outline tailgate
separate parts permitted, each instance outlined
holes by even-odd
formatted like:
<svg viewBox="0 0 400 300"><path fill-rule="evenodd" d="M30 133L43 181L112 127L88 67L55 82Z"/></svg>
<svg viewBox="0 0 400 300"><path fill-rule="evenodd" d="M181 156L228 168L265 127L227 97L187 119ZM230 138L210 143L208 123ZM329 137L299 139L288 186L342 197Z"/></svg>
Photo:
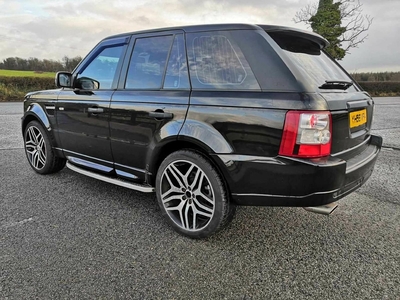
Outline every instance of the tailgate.
<svg viewBox="0 0 400 300"><path fill-rule="evenodd" d="M332 147L331 151L332 155L338 155L347 152L351 152L357 148L361 152L363 149L363 145L367 146L370 136L370 132L372 124L374 107L374 102L370 97L363 93L320 93L326 99L332 115Z"/></svg>

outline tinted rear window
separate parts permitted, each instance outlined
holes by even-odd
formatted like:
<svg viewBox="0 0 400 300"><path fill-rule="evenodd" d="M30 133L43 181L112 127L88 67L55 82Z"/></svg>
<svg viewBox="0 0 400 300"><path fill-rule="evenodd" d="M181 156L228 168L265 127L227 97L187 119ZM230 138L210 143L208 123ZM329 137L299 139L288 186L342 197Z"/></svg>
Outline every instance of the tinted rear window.
<svg viewBox="0 0 400 300"><path fill-rule="evenodd" d="M260 90L260 87L248 63L241 50L237 45L235 41L234 33L225 31L205 32L192 34L188 34L188 39L187 43L188 51L189 64L192 86L195 89L217 89L240 90Z"/></svg>
<svg viewBox="0 0 400 300"><path fill-rule="evenodd" d="M327 81L352 81L352 80L330 57L320 50L320 46L314 42L306 39L282 33L268 33L285 53L298 70L302 73L303 79L314 90L316 90ZM356 91L355 87L353 86L345 90L349 92ZM320 90L320 92L324 92L324 90Z"/></svg>

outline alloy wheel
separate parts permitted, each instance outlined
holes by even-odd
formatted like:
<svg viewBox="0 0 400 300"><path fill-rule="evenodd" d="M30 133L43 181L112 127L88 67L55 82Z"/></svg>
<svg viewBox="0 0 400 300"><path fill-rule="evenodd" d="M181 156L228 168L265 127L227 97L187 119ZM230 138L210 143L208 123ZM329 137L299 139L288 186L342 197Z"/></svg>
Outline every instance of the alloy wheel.
<svg viewBox="0 0 400 300"><path fill-rule="evenodd" d="M209 179L202 169L194 163L184 160L179 160L171 162L164 170L161 177L161 197L162 203L169 217L181 228L188 231L200 231L208 225L214 215L215 207L215 195Z"/></svg>
<svg viewBox="0 0 400 300"><path fill-rule="evenodd" d="M46 146L45 141L43 135L39 129L35 126L31 126L26 130L25 143L25 147L28 159L30 163L35 169L39 170L43 169L46 163Z"/></svg>

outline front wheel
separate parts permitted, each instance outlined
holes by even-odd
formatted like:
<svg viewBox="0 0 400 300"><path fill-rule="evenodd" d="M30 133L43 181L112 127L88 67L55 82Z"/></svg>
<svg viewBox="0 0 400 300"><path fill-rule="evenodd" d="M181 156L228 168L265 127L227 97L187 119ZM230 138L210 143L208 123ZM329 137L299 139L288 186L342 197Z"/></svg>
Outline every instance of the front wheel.
<svg viewBox="0 0 400 300"><path fill-rule="evenodd" d="M157 199L162 212L174 229L181 234L193 238L204 238L209 236L216 232L232 220L235 210L235 206L230 203L224 184L220 176L213 166L202 156L194 151L186 150L182 150L170 154L162 163L159 168L156 179L156 189Z"/></svg>
<svg viewBox="0 0 400 300"><path fill-rule="evenodd" d="M30 165L37 173L42 174L46 174L53 173L59 171L64 167L66 162L65 159L56 156L52 147L51 142L45 130L41 124L37 121L30 121L25 129L24 138L25 152Z"/></svg>

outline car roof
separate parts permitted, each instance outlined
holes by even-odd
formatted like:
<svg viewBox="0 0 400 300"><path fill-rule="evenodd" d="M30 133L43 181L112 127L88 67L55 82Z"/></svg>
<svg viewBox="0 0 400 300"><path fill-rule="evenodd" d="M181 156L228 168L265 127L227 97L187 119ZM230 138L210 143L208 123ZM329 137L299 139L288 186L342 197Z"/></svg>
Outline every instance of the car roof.
<svg viewBox="0 0 400 300"><path fill-rule="evenodd" d="M321 36L315 33L308 31L290 27L275 25L254 24L232 23L226 23L224 24L210 24L194 25L160 28L144 30L119 34L107 37L104 40L115 38L122 37L134 34L139 34L154 33L168 31L173 31L180 30L189 33L208 31L238 30L263 30L269 33L276 32L280 32L306 38L312 40L317 43L323 47L329 46L329 42Z"/></svg>
<svg viewBox="0 0 400 300"><path fill-rule="evenodd" d="M168 31L181 30L185 32L197 32L208 31L231 30L257 30L262 29L258 25L252 24L236 24L234 23L230 24L209 24L195 25L179 26L160 28L150 29L137 31L114 35L107 38L113 38L128 35L135 34L150 33Z"/></svg>

